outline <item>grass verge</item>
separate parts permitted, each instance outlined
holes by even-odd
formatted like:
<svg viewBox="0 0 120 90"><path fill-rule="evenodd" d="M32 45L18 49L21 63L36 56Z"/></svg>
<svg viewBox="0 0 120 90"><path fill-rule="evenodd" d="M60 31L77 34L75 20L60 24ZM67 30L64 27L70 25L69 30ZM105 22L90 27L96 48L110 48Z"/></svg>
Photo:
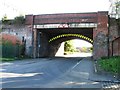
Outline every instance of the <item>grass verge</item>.
<svg viewBox="0 0 120 90"><path fill-rule="evenodd" d="M98 59L98 63L99 67L105 71L110 72L114 74L120 74L120 56L117 56L113 57L108 58L110 59L106 58L101 58L99 61Z"/></svg>
<svg viewBox="0 0 120 90"><path fill-rule="evenodd" d="M14 61L16 59L14 58L0 58L0 62L5 61Z"/></svg>
<svg viewBox="0 0 120 90"><path fill-rule="evenodd" d="M4 62L9 61L22 60L27 59L31 59L31 57L26 56L23 56L19 57L7 57L9 58L5 57L7 58L1 57L0 58L0 62L3 62L6 61Z"/></svg>

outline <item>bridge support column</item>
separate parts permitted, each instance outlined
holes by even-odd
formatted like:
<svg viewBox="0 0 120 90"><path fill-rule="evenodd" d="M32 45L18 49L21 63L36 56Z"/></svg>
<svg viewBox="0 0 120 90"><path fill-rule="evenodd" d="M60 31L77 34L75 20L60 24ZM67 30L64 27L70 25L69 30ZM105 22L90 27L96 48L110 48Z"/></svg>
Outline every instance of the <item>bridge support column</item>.
<svg viewBox="0 0 120 90"><path fill-rule="evenodd" d="M48 49L49 51L48 44L48 38L46 34L39 32L39 30L35 29L33 31L33 58L45 57L48 56Z"/></svg>
<svg viewBox="0 0 120 90"><path fill-rule="evenodd" d="M104 56L109 56L109 48L108 33L108 13L106 12L98 12L98 18L97 22L98 20L97 28L93 30L93 37L94 41L93 46L93 57L94 59L98 59Z"/></svg>
<svg viewBox="0 0 120 90"><path fill-rule="evenodd" d="M39 32L36 34L38 34L37 45L37 57L47 57L48 56L49 48L48 43L49 45L48 38L47 34L37 31Z"/></svg>
<svg viewBox="0 0 120 90"><path fill-rule="evenodd" d="M49 53L49 57L54 57L57 53L61 45L61 43L53 43L55 42L51 43L49 46L49 50L52 52Z"/></svg>
<svg viewBox="0 0 120 90"><path fill-rule="evenodd" d="M33 58L36 58L36 52L37 48L36 50L37 46L37 29L33 29L32 38L32 43L33 51L32 49L33 53Z"/></svg>

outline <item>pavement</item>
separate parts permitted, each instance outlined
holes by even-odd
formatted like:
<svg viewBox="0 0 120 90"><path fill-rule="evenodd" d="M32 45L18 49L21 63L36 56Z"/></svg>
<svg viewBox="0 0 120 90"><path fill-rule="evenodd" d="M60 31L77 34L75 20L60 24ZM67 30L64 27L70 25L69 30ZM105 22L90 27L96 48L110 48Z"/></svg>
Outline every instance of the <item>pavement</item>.
<svg viewBox="0 0 120 90"><path fill-rule="evenodd" d="M105 83L111 83L106 81L116 81L116 79L110 76L96 74L94 70L94 62L88 58L76 58L66 57L64 58L43 58L27 60L17 61L8 62L0 63L0 70L1 80L0 85L2 85L2 88L102 88L100 89L107 87L107 84L105 87ZM120 89L120 86L117 82L117 87L114 87L116 83L112 84L109 85L109 86Z"/></svg>

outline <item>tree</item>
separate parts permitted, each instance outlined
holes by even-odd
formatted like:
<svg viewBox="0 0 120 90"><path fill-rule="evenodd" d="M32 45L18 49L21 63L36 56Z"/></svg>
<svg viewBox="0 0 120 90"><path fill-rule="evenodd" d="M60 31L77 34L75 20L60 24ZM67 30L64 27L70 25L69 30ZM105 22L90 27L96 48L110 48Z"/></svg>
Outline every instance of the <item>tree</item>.
<svg viewBox="0 0 120 90"><path fill-rule="evenodd" d="M110 9L111 7L110 15L111 17L116 19L116 22L118 30L118 34L120 37L120 0L110 0L111 4L111 5Z"/></svg>
<svg viewBox="0 0 120 90"><path fill-rule="evenodd" d="M117 21L116 19L118 30L118 34L120 37L120 1L118 0L116 0L115 4L116 10L115 8L116 12L116 17Z"/></svg>
<svg viewBox="0 0 120 90"><path fill-rule="evenodd" d="M120 1L116 0L115 5L116 18L117 20L119 18L120 10Z"/></svg>
<svg viewBox="0 0 120 90"><path fill-rule="evenodd" d="M5 14L2 19L2 24L7 24L8 21L7 16L6 14Z"/></svg>
<svg viewBox="0 0 120 90"><path fill-rule="evenodd" d="M21 15L16 17L13 19L7 19L7 15L4 15L2 19L2 24L7 25L24 25L25 24L25 20L24 16Z"/></svg>
<svg viewBox="0 0 120 90"><path fill-rule="evenodd" d="M111 17L115 17L117 20L120 16L120 0L110 0L111 4L110 9L111 7L110 13Z"/></svg>
<svg viewBox="0 0 120 90"><path fill-rule="evenodd" d="M14 24L17 25L21 25L25 23L25 19L24 16L21 15L14 18Z"/></svg>
<svg viewBox="0 0 120 90"><path fill-rule="evenodd" d="M8 20L7 19L7 15L5 14L2 19L2 21Z"/></svg>
<svg viewBox="0 0 120 90"><path fill-rule="evenodd" d="M66 41L64 47L65 52L75 52L76 50L74 46L73 47L73 43L72 40L68 40L70 41Z"/></svg>

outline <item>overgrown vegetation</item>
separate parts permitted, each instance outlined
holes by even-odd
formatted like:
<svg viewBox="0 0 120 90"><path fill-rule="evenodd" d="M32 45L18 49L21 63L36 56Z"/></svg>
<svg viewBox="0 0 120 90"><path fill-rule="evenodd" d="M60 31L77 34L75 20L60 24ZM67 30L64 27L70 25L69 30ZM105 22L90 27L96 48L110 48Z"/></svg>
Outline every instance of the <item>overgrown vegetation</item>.
<svg viewBox="0 0 120 90"><path fill-rule="evenodd" d="M26 23L25 22L24 16L21 15L14 18L14 24L19 25Z"/></svg>
<svg viewBox="0 0 120 90"><path fill-rule="evenodd" d="M93 47L75 47L74 44L73 40L69 40L65 42L64 47L64 54L68 54L79 53L92 53Z"/></svg>
<svg viewBox="0 0 120 90"><path fill-rule="evenodd" d="M25 20L24 16L21 15L16 17L15 18L11 20L7 19L7 18L6 14L2 19L2 24L7 25L24 25L25 24Z"/></svg>
<svg viewBox="0 0 120 90"><path fill-rule="evenodd" d="M2 36L2 39L0 41L0 51L2 51L2 57L0 58L0 62L1 60L4 61L9 61L21 58L22 56L23 58L24 53L24 49L23 51L24 47L22 43L19 39L16 39L18 38L12 35L6 34L1 34L0 36Z"/></svg>
<svg viewBox="0 0 120 90"><path fill-rule="evenodd" d="M0 27L0 32L1 34L2 30Z"/></svg>
<svg viewBox="0 0 120 90"><path fill-rule="evenodd" d="M70 54L77 51L76 50L76 49L73 45L73 44L72 40L69 40L65 42L64 46L64 50L66 54Z"/></svg>
<svg viewBox="0 0 120 90"><path fill-rule="evenodd" d="M25 56L22 56L18 57L9 57L3 58L5 57L0 57L0 63L2 60L2 62L6 61L10 61L19 60L30 59L32 57Z"/></svg>
<svg viewBox="0 0 120 90"><path fill-rule="evenodd" d="M116 56L108 58L104 57L99 60L98 59L98 64L100 68L106 71L116 74L120 74L120 56Z"/></svg>
<svg viewBox="0 0 120 90"><path fill-rule="evenodd" d="M14 58L2 58L1 56L0 61L14 61L16 59Z"/></svg>

